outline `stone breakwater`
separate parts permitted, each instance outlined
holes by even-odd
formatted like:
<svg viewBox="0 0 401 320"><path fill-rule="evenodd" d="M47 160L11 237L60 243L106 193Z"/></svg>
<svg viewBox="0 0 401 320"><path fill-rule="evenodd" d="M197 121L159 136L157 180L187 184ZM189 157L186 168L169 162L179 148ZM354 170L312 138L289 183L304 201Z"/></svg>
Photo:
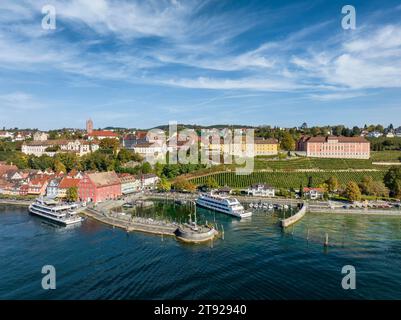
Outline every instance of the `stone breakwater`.
<svg viewBox="0 0 401 320"><path fill-rule="evenodd" d="M288 218L284 219L281 220L281 225L284 229L285 228L297 222L303 218L306 213L306 211L307 207L305 203L302 206L302 207L297 213L293 215Z"/></svg>
<svg viewBox="0 0 401 320"><path fill-rule="evenodd" d="M162 221L158 221L150 219L138 218L130 218L128 217L124 218L120 216L112 216L95 210L93 209L87 208L83 210L82 209L81 213L100 222L116 227L126 230L128 232L137 231L155 234L164 235L175 236L174 232L175 232L178 226L173 223L167 223Z"/></svg>

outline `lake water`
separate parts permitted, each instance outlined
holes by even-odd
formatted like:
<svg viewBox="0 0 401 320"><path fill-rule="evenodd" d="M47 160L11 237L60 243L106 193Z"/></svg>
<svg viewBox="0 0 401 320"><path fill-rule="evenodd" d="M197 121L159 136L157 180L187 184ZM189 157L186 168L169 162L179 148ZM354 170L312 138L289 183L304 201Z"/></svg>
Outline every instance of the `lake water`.
<svg viewBox="0 0 401 320"><path fill-rule="evenodd" d="M27 213L26 208L11 206L0 206L0 299L401 299L401 218L395 217L355 216L308 213L301 222L283 232L278 225L277 214L257 213L250 219L240 220L198 208L198 220L207 220L224 226L225 237L206 244L191 245L182 243L174 238L137 233L127 233L88 219L79 226L71 229L56 228ZM55 265L57 276L57 289L45 291L41 286L43 265ZM344 265L353 265L356 269L356 290L344 290L341 285L342 275L341 270ZM325 249L323 245L325 233L329 234L330 247ZM187 213L177 208L178 216L186 218ZM174 210L169 206L166 210L174 215ZM158 206L149 210L160 211Z"/></svg>

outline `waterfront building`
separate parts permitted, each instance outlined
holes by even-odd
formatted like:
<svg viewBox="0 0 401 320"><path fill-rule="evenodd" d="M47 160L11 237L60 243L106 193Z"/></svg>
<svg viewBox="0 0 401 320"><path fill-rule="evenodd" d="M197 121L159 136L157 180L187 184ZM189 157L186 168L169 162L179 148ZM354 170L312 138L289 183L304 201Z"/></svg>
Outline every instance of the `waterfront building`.
<svg viewBox="0 0 401 320"><path fill-rule="evenodd" d="M256 196L271 197L275 197L275 189L271 186L266 184L258 183L259 184L254 184L249 187L248 186L247 193L249 195Z"/></svg>
<svg viewBox="0 0 401 320"><path fill-rule="evenodd" d="M160 179L157 175L153 174L143 174L138 176L138 180L139 178L141 182L141 189L144 190L152 190L156 189L158 183Z"/></svg>
<svg viewBox="0 0 401 320"><path fill-rule="evenodd" d="M142 189L142 184L141 180L130 174L126 173L118 174L121 181L121 191L123 195L141 191Z"/></svg>
<svg viewBox="0 0 401 320"><path fill-rule="evenodd" d="M98 202L111 199L116 199L122 195L121 190L121 182L117 175L113 170L109 172L88 173L84 175L83 179L81 179L78 185L78 191L79 197L81 201L94 202Z"/></svg>
<svg viewBox="0 0 401 320"><path fill-rule="evenodd" d="M313 137L305 136L297 141L297 151L304 152L308 157L331 158L343 158L366 159L370 159L370 142L361 136L350 137L338 136L326 136L328 137L321 136Z"/></svg>
<svg viewBox="0 0 401 320"><path fill-rule="evenodd" d="M9 195L11 190L13 186L13 184L4 179L1 179L0 177L0 194L7 195Z"/></svg>
<svg viewBox="0 0 401 320"><path fill-rule="evenodd" d="M304 187L303 190L304 196L311 199L312 200L322 199L324 194L324 189L320 188L314 188Z"/></svg>
<svg viewBox="0 0 401 320"><path fill-rule="evenodd" d="M225 186L218 189L214 190L213 189L213 193L218 195L227 196L231 195L232 193L232 188L228 187L229 186Z"/></svg>
<svg viewBox="0 0 401 320"><path fill-rule="evenodd" d="M47 186L49 182L49 178L44 176L39 176L34 178L29 182L28 187L28 194L35 195L45 195L46 193Z"/></svg>
<svg viewBox="0 0 401 320"><path fill-rule="evenodd" d="M1 178L9 173L18 171L18 167L14 165L10 164L10 165L4 163L0 163L0 178Z"/></svg>
<svg viewBox="0 0 401 320"><path fill-rule="evenodd" d="M51 179L48 184L46 189L46 193L47 197L51 198L55 198L58 196L59 186L61 179L59 178L53 178L55 179Z"/></svg>
<svg viewBox="0 0 401 320"><path fill-rule="evenodd" d="M75 187L78 189L81 179L72 178L67 176L63 178L62 179L58 187L58 195L57 193L58 198L64 198L68 195L67 194L68 189Z"/></svg>

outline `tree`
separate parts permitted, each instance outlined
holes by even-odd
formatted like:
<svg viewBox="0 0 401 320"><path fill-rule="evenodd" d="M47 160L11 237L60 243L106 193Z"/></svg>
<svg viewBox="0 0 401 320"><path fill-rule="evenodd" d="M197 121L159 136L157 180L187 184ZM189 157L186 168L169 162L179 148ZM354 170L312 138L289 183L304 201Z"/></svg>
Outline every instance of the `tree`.
<svg viewBox="0 0 401 320"><path fill-rule="evenodd" d="M401 195L401 187L400 189L401 183L401 168L397 167L393 167L388 170L384 177L384 183L386 187L390 190L390 195L394 196L395 197L400 197Z"/></svg>
<svg viewBox="0 0 401 320"><path fill-rule="evenodd" d="M377 197L388 197L389 193L389 191L386 187L382 181L373 181L373 183L371 187L371 194Z"/></svg>
<svg viewBox="0 0 401 320"><path fill-rule="evenodd" d="M162 177L159 181L157 187L158 190L160 191L167 192L171 190L171 184L166 178Z"/></svg>
<svg viewBox="0 0 401 320"><path fill-rule="evenodd" d="M308 177L308 182L307 186L308 188L312 188L313 186L313 177L311 176Z"/></svg>
<svg viewBox="0 0 401 320"><path fill-rule="evenodd" d="M302 183L300 184L299 195L302 199L304 195L303 187Z"/></svg>
<svg viewBox="0 0 401 320"><path fill-rule="evenodd" d="M304 130L308 128L308 126L306 122L305 122L301 125L300 129Z"/></svg>
<svg viewBox="0 0 401 320"><path fill-rule="evenodd" d="M67 172L66 168L63 163L60 160L56 159L55 159L53 168L55 172L56 174L57 172L57 174L61 172L65 173Z"/></svg>
<svg viewBox="0 0 401 320"><path fill-rule="evenodd" d="M78 188L76 187L71 187L67 189L66 196L66 200L69 202L74 202L78 200Z"/></svg>
<svg viewBox="0 0 401 320"><path fill-rule="evenodd" d="M174 190L179 191L190 192L194 192L196 189L196 185L193 184L183 177L179 177L174 181L173 186Z"/></svg>
<svg viewBox="0 0 401 320"><path fill-rule="evenodd" d="M209 189L215 189L219 187L219 185L217 181L212 177L208 177L207 182L206 180L205 186Z"/></svg>
<svg viewBox="0 0 401 320"><path fill-rule="evenodd" d="M325 181L325 182L327 185L328 192L332 193L333 192L337 191L339 184L338 180L335 176L331 176L330 178Z"/></svg>
<svg viewBox="0 0 401 320"><path fill-rule="evenodd" d="M280 145L281 149L289 151L291 151L295 149L295 141L289 132L285 131L283 134Z"/></svg>
<svg viewBox="0 0 401 320"><path fill-rule="evenodd" d="M118 161L123 164L131 160L132 158L132 153L128 150L126 148L122 148L118 153L117 158ZM115 140L114 138L113 140Z"/></svg>
<svg viewBox="0 0 401 320"><path fill-rule="evenodd" d="M118 139L110 138L105 138L101 140L99 144L99 148L102 152L106 152L106 153L110 152L112 153L116 153L119 148L119 141Z"/></svg>
<svg viewBox="0 0 401 320"><path fill-rule="evenodd" d="M81 166L79 157L74 153L70 153L69 152L65 153L57 153L54 158L56 162L58 160L65 166L66 172L68 172L72 170L72 169L81 170Z"/></svg>
<svg viewBox="0 0 401 320"><path fill-rule="evenodd" d="M361 200L361 192L357 183L353 181L351 181L347 183L344 193L344 195L348 200L352 202Z"/></svg>
<svg viewBox="0 0 401 320"><path fill-rule="evenodd" d="M143 174L147 174L152 172L152 167L149 162L144 162L141 167L141 171Z"/></svg>

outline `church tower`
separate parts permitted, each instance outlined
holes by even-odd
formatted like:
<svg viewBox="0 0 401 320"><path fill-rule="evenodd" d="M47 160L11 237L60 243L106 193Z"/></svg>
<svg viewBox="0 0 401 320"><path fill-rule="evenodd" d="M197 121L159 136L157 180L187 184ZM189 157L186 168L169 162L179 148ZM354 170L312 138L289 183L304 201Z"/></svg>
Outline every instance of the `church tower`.
<svg viewBox="0 0 401 320"><path fill-rule="evenodd" d="M86 128L87 134L91 134L93 131L93 121L90 119L86 121Z"/></svg>

